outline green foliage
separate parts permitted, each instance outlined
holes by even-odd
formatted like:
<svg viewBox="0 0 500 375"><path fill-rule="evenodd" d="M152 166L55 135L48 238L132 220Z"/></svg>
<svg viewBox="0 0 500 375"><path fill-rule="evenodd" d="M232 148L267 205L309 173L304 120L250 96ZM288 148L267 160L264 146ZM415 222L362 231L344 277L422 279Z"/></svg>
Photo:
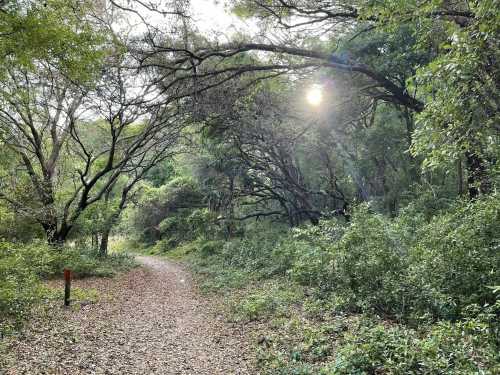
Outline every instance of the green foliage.
<svg viewBox="0 0 500 375"><path fill-rule="evenodd" d="M245 270L253 273L256 277L267 278L274 276L284 275L290 267L295 250L295 246L301 245L288 240L286 234L280 226L276 226L273 228L266 228L266 223L262 223L249 230L245 237L226 242L218 257L225 266Z"/></svg>
<svg viewBox="0 0 500 375"><path fill-rule="evenodd" d="M71 269L75 277L83 278L86 277L109 277L113 276L117 273L126 271L136 266L137 265L132 256L125 253L115 253L109 254L105 257L100 257L97 251L93 249L86 249L74 250L70 249L63 253L59 264L56 269L59 270L66 268Z"/></svg>
<svg viewBox="0 0 500 375"><path fill-rule="evenodd" d="M431 186L426 188L417 184L405 198L406 205L400 210L400 221L402 215L405 219L414 220L416 225L421 225L422 222L428 221L451 207L452 205L456 203L456 199L452 198L454 194L448 190L446 186Z"/></svg>
<svg viewBox="0 0 500 375"><path fill-rule="evenodd" d="M174 165L171 160L167 160L159 163L149 170L145 177L147 181L148 181L155 187L159 187L167 183L171 179L175 176L175 169Z"/></svg>
<svg viewBox="0 0 500 375"><path fill-rule="evenodd" d="M196 95L196 112L189 116L191 100L163 77L166 95L174 92L184 98L179 102L160 100L200 126L185 133L200 145L199 154L163 161L147 171L134 207L127 209L121 230L150 246L149 251L176 259L188 257L203 280L202 289L227 293L238 287L237 297L231 299L233 316L242 321L270 320L277 333L264 338L261 359L273 374L490 374L499 373L500 197L495 193L468 203L456 197L466 181L483 185L481 195L494 191L499 155L498 41L500 33L499 0L459 2L410 0L323 2L299 2L291 7L280 1L267 0L257 6L254 1L236 0L228 4L239 17L259 17L263 26L272 27L275 18L297 41L294 54L279 53L281 61L299 68L301 58L308 55L327 68L326 60L355 65L355 71L318 72L312 79L322 83L325 101L313 115L298 103L306 80L278 78L262 83L263 75L251 75L223 84L237 65L244 71L263 62L264 54L242 53L212 54L201 35L189 35L189 44L203 53L201 87L212 87L208 95ZM94 197L100 182L91 193L72 189L75 167L86 187L80 158L94 160L88 169L94 173L109 162L101 149L109 129L100 121L77 122L68 139L87 145L86 150L57 159L57 131L49 132L49 110L70 102L95 84L108 55L117 57L124 47L89 15L100 5L92 1L41 0L0 1L0 80L4 83L5 125L0 134L0 183L9 183L9 193L0 200L0 237L11 242L0 242L0 332L28 316L30 309L48 294L40 280L60 275L63 268L71 268L76 277L109 276L133 266L133 260L121 251L100 259L95 251L82 246L88 237L110 226L119 215L117 196L111 194L93 205L70 224L75 247L56 250L32 239L40 237L39 214L27 219L10 210L26 201L33 212L58 212L53 219L70 214L84 194ZM112 133L122 134L105 176L145 162L142 156L132 158L133 163L122 164L118 158L149 127L140 120ZM45 83L54 80L57 88L76 83L79 88L45 109ZM19 135L31 135L5 152L2 146ZM316 226L301 226L313 214L324 219ZM28 162L33 154L49 161L48 167ZM14 126L17 120L35 116L29 127ZM156 44L166 48L177 43L174 35ZM349 207L350 221L331 218ZM188 61L171 53L167 60ZM32 193L47 187L39 200ZM156 81L159 68L147 73ZM71 143L63 142L61 150L71 150ZM116 248L129 249L130 243L120 243ZM98 298L82 292L79 298ZM286 218L295 229L284 228ZM127 179L116 179L116 189ZM223 69L213 76L210 68ZM276 221L262 221L261 214ZM234 40L249 41L240 34ZM218 57L211 67L210 56ZM316 38L315 28L324 36Z"/></svg>
<svg viewBox="0 0 500 375"><path fill-rule="evenodd" d="M495 125L499 122L498 111L498 88L494 78L498 75L498 64L491 63L498 60L499 54L497 46L500 33L498 8L500 4L497 0L471 2L471 10L476 16L466 28L450 22L444 25L441 31L446 37L437 48L439 53L430 63L419 68L415 77L415 85L427 102L424 111L418 115L413 152L425 156L424 166L432 168L454 160L466 150L487 158L498 153L498 132ZM422 47L427 49L430 42L436 43L435 27L427 21L420 35Z"/></svg>
<svg viewBox="0 0 500 375"><path fill-rule="evenodd" d="M216 254L222 248L223 244L221 241L215 241L211 240L213 241L203 241L199 249L200 256L205 257L212 256Z"/></svg>
<svg viewBox="0 0 500 375"><path fill-rule="evenodd" d="M51 0L45 1L31 0L27 1L7 1L6 5L2 4L2 12L0 12L0 59L2 67L13 66L36 70L37 62L44 61L56 67L65 75L72 79L84 82L89 82L100 65L104 56L105 35L86 17L92 8L91 3L86 1ZM6 73L0 70L0 75Z"/></svg>
<svg viewBox="0 0 500 375"><path fill-rule="evenodd" d="M2 205L0 201L0 238L3 238L13 242L21 241L22 242L28 242L42 236L42 232L40 226L32 218L19 215Z"/></svg>
<svg viewBox="0 0 500 375"><path fill-rule="evenodd" d="M489 324L479 319L464 320L456 323L442 322L435 325L427 332L423 334L401 326L389 326L368 320L362 319L343 337L342 344L339 348L334 362L323 370L323 374L349 374L358 373L362 374L375 373L406 374L493 374L500 369L499 365L498 345L492 341L493 333Z"/></svg>
<svg viewBox="0 0 500 375"><path fill-rule="evenodd" d="M250 272L232 268L221 269L220 264L210 264L198 262L195 268L202 277L203 279L203 284L201 285L201 289L206 292L222 292L233 289L243 288L248 285L255 278Z"/></svg>
<svg viewBox="0 0 500 375"><path fill-rule="evenodd" d="M384 313L391 311L402 305L400 301L405 291L401 290L403 283L403 272L407 266L405 260L406 250L400 245L397 235L391 228L387 219L380 215L370 213L366 207L360 207L353 216L352 222L340 240L332 244L329 250L330 254L329 270L331 290L335 290L337 295L348 303L351 310L363 310L372 308L379 312Z"/></svg>
<svg viewBox="0 0 500 375"><path fill-rule="evenodd" d="M176 177L158 188L145 185L139 203L131 213L129 219L134 230L140 239L148 243L152 243L162 238L167 241L161 245L161 250L165 251L173 248L182 242L192 240L210 230L214 218L212 213L205 209L197 209L201 202L202 196L197 186L192 179L184 177Z"/></svg>
<svg viewBox="0 0 500 375"><path fill-rule="evenodd" d="M326 375L359 374L494 374L499 370L498 311L500 305L484 308L477 308L472 315L456 322L443 321L431 326L423 326L416 330L374 317L360 316L336 316L328 320L309 320L299 316L279 320L263 339L264 346L259 349L258 357L265 374L321 374Z"/></svg>
<svg viewBox="0 0 500 375"><path fill-rule="evenodd" d="M26 317L30 309L43 295L43 289L39 281L40 276L49 274L53 271L51 265L55 260L54 252L49 250L46 245L40 244L34 244L27 246L21 246L4 242L0 242L0 315L2 318L0 321L0 332L8 329L12 324L16 324Z"/></svg>
<svg viewBox="0 0 500 375"><path fill-rule="evenodd" d="M222 287L235 284L229 280L233 274L239 285L243 279L254 280L285 276L305 287L312 288L317 296L335 301L332 307L340 311L375 313L416 324L423 319L458 319L464 307L473 304L493 303L495 296L489 286L496 285L500 279L499 233L500 201L495 196L465 205L460 201L430 221L423 216L414 215L412 207L394 220L371 212L367 206L360 206L353 214L350 225L344 226L331 222L322 223L319 227L307 227L289 232L259 230L249 233L246 237L230 241L223 245L219 242L202 242L198 245L200 260L196 260L198 267L212 269L209 273L215 278L210 281Z"/></svg>
<svg viewBox="0 0 500 375"><path fill-rule="evenodd" d="M165 255L167 257L174 260L180 260L193 255L193 253L197 252L199 247L199 240L194 240L196 241L184 243L178 246L174 249L173 250L169 250Z"/></svg>
<svg viewBox="0 0 500 375"><path fill-rule="evenodd" d="M500 279L499 225L500 201L496 194L473 202L447 201L423 213L419 207L435 200L427 197L403 210L397 218L389 218L373 212L368 205L361 205L353 211L350 224L335 220L324 221L318 226L306 226L288 231L265 229L265 224L249 229L244 237L217 244L213 251L201 252L203 240L198 240L197 250L190 253L194 268L202 277L204 289L230 294L233 288L243 289L230 298L234 318L247 321L269 319L278 321L258 352L264 374L351 374L355 373L426 374L442 373L459 374L479 373L494 374L498 367L499 331L497 292L495 287ZM287 319L300 322L293 327Z"/></svg>
<svg viewBox="0 0 500 375"><path fill-rule="evenodd" d="M224 243L220 241L208 241L202 238L200 238L195 241L182 245L172 252L168 253L167 256L176 258L180 257L185 259L187 257L192 262L193 268L203 278L203 282L201 286L202 290L211 292L216 291L222 291L233 288L241 288L248 284L254 277L250 271L224 264L222 256Z"/></svg>
<svg viewBox="0 0 500 375"><path fill-rule="evenodd" d="M498 249L499 235L498 231L500 207L499 199L494 196L477 202L464 205L459 201L448 210L429 221L410 209L397 218L392 220L370 212L361 206L354 214L351 225L345 228L343 235L329 246L325 247L317 237L309 241L320 246L305 247L298 255L289 272L293 280L305 285L313 286L318 290L335 295L339 308L355 311L376 312L404 319L416 319L423 316L452 319L460 316L462 308L472 303L493 303L494 295L488 287L500 279L500 258ZM307 230L297 230L296 236L307 238Z"/></svg>
<svg viewBox="0 0 500 375"><path fill-rule="evenodd" d="M450 318L458 316L462 307L474 303L493 303L494 295L488 286L493 285L500 279L500 234L498 230L500 223L500 200L494 196L474 203L464 204L459 202L450 212L436 217L418 231L418 241L414 244L410 258L411 264L409 275L410 282L419 289L414 292L426 297L417 299L425 306L418 306L419 310L428 311L437 316Z"/></svg>
<svg viewBox="0 0 500 375"><path fill-rule="evenodd" d="M111 254L105 258L99 258L97 253L93 250L64 248L60 249L55 249L49 246L44 242L39 241L27 244L18 244L6 242L0 242L0 317L0 332L7 331L16 326L29 316L31 308L45 298L51 298L52 292L43 286L41 280L53 277L60 277L64 268L72 269L74 277L84 277L95 276L100 277L111 276L119 272L125 271L135 266L134 259L125 254Z"/></svg>
<svg viewBox="0 0 500 375"><path fill-rule="evenodd" d="M296 303L301 300L303 296L299 288L290 289L285 286L279 286L279 279L271 285L269 287L254 293L249 294L235 304L233 308L233 311L237 319L248 320L256 320L271 316L272 315L277 316L285 314L286 316L287 309L291 304Z"/></svg>

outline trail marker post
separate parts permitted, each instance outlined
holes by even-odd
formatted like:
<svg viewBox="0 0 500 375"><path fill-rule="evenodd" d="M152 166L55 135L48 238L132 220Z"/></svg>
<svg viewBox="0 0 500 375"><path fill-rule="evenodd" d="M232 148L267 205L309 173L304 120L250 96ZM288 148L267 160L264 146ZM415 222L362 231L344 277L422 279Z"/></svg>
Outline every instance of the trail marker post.
<svg viewBox="0 0 500 375"><path fill-rule="evenodd" d="M71 279L71 270L67 269L64 269L65 291L64 289L64 306L69 306L70 304L70 299Z"/></svg>

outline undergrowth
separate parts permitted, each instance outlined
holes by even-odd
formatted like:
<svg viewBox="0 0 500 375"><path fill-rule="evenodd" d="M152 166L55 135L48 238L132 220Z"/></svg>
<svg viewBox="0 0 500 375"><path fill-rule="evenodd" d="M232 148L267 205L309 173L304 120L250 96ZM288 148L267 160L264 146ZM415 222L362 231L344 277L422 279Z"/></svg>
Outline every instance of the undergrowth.
<svg viewBox="0 0 500 375"><path fill-rule="evenodd" d="M500 374L500 303L498 299L500 280L500 200L494 196L472 203L452 206L431 217L421 215L411 206L392 219L372 212L368 206L360 206L353 214L351 222L346 224L336 220L323 221L319 226L308 226L292 230L272 229L266 223L248 228L244 236L227 241L198 239L166 252L154 250L176 259L187 259L200 279L203 291L225 295L231 318L251 325L257 321L256 342L260 370L266 374Z"/></svg>
<svg viewBox="0 0 500 375"><path fill-rule="evenodd" d="M23 321L30 315L32 308L46 300L55 298L54 291L44 285L43 280L61 277L65 268L71 269L74 278L93 277L110 277L119 272L124 272L137 265L132 257L122 253L114 253L104 257L99 257L96 251L89 249L79 249L67 247L58 249L54 249L43 242L34 242L27 244L0 242L0 333L4 334L19 328ZM85 297L84 293L93 294L89 291L83 291L73 288L72 293L74 298L84 297L92 300L96 296L89 296Z"/></svg>

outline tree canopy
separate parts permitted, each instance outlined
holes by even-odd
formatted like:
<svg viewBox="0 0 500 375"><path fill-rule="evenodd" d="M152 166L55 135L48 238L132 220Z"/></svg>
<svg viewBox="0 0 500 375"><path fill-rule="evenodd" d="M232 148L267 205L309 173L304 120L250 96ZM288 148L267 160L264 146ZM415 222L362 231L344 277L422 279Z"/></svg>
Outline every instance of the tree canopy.
<svg viewBox="0 0 500 375"><path fill-rule="evenodd" d="M40 300L38 288L30 288L18 299L15 285L34 285L70 261L86 270L114 258L108 252L122 246L185 259L212 289L223 290L238 300L232 310L242 320L292 316L307 323L292 333L285 324L273 339L262 338L262 368L272 374L436 373L493 374L498 368L498 337L499 233L500 81L499 76L500 0L317 0L228 0L203 12L202 1L88 0L0 0L0 252L0 270L5 269L5 289L0 284L0 310L14 316L14 306L30 307L30 300ZM217 20L233 24L226 30L213 30Z"/></svg>

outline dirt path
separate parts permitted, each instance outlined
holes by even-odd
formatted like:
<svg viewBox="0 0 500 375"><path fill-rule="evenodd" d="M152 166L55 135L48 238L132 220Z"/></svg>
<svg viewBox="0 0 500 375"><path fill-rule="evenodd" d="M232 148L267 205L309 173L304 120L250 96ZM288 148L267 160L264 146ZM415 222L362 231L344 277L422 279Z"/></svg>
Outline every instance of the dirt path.
<svg viewBox="0 0 500 375"><path fill-rule="evenodd" d="M228 325L212 304L198 294L188 273L175 263L152 257L137 257L144 266L115 279L98 279L76 280L73 284L77 287L96 288L100 295L113 296L92 304L84 305L78 309L66 310L57 305L48 310L51 318L42 318L32 321L18 338L7 343L9 366L0 373L13 374L233 374L256 374L249 367L250 358L244 334L235 326Z"/></svg>

